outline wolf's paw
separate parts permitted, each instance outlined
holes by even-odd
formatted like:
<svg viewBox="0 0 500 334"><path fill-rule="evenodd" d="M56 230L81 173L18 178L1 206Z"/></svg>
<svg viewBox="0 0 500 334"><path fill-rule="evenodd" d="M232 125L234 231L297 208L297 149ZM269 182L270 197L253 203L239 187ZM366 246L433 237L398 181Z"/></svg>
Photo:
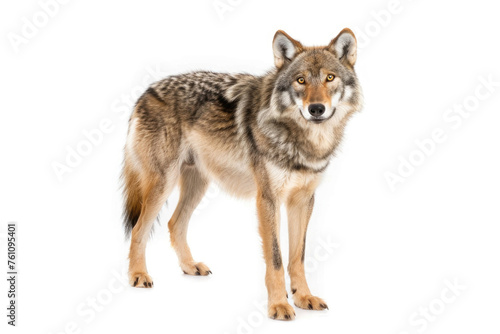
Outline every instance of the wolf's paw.
<svg viewBox="0 0 500 334"><path fill-rule="evenodd" d="M295 317L295 312L292 306L286 302L282 303L278 303L270 305L268 309L268 313L270 318L278 320L293 320Z"/></svg>
<svg viewBox="0 0 500 334"><path fill-rule="evenodd" d="M152 278L147 273L141 272L138 272L130 274L130 285L134 287L141 288L151 288L154 286Z"/></svg>
<svg viewBox="0 0 500 334"><path fill-rule="evenodd" d="M294 294L293 298L296 306L303 309L314 310L321 310L328 309L328 307L326 303L320 298L315 296L309 295L302 295Z"/></svg>
<svg viewBox="0 0 500 334"><path fill-rule="evenodd" d="M212 273L210 269L204 264L200 262L196 263L184 264L181 264L181 268L186 275L207 276Z"/></svg>

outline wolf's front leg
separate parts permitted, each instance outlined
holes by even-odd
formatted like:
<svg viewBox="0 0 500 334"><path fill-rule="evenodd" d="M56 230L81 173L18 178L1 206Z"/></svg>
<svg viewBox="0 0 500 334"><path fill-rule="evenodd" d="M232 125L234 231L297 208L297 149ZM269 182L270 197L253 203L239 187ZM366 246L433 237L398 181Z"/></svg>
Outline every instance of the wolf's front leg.
<svg viewBox="0 0 500 334"><path fill-rule="evenodd" d="M308 224L311 216L314 203L314 194L307 190L300 190L291 193L287 201L287 209L289 232L289 262L288 269L291 281L291 288L295 305L300 308L314 310L322 310L328 308L327 304L320 298L312 295L307 284L305 274L304 268L306 233Z"/></svg>
<svg viewBox="0 0 500 334"><path fill-rule="evenodd" d="M259 191L257 197L257 207L259 222L259 230L262 238L264 255L266 266L266 275L265 279L268 292L268 313L270 318L284 320L291 320L295 318L295 312L292 306L288 303L284 277L284 272L280 248L279 235L279 226L280 220L278 199L274 196L269 188L264 186Z"/></svg>

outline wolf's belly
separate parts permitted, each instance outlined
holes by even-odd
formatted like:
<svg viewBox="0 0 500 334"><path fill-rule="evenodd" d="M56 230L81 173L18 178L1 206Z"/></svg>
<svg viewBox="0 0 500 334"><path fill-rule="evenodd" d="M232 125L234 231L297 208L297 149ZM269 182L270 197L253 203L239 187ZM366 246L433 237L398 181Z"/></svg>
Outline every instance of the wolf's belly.
<svg viewBox="0 0 500 334"><path fill-rule="evenodd" d="M198 161L200 169L227 192L237 197L244 197L242 198L254 197L256 193L256 187L253 175L251 171L247 166L245 162L238 159L231 161L230 157L223 157L219 154L212 154L208 152L198 154Z"/></svg>
<svg viewBox="0 0 500 334"><path fill-rule="evenodd" d="M249 160L244 151L237 143L223 142L219 141L199 133L193 133L191 137L192 148L196 155L196 164L199 169L213 181L227 192L237 197L254 197L256 193L256 188L253 173L249 166Z"/></svg>

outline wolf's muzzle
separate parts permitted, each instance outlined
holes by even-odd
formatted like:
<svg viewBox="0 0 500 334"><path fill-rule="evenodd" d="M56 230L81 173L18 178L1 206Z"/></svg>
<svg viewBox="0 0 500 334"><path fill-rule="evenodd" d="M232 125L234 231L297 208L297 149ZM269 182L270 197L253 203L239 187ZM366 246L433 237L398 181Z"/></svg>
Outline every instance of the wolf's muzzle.
<svg viewBox="0 0 500 334"><path fill-rule="evenodd" d="M330 115L324 116L325 109L324 105L320 104L312 104L308 109L312 117L309 120L313 122L318 124L323 122L331 118L335 114L336 108L333 108L333 109ZM313 105L319 105L323 107L323 110L320 112L316 112L315 114L312 110L311 112L311 106L315 106Z"/></svg>

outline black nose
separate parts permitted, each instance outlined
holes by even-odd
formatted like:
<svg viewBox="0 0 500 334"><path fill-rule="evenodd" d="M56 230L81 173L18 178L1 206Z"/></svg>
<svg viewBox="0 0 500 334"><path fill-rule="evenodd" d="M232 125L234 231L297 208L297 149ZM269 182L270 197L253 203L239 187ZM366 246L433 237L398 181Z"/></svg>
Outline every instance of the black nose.
<svg viewBox="0 0 500 334"><path fill-rule="evenodd" d="M322 104L310 104L308 108L309 112L312 116L317 117L321 116L325 111L325 106Z"/></svg>

